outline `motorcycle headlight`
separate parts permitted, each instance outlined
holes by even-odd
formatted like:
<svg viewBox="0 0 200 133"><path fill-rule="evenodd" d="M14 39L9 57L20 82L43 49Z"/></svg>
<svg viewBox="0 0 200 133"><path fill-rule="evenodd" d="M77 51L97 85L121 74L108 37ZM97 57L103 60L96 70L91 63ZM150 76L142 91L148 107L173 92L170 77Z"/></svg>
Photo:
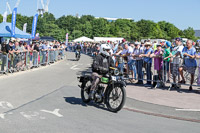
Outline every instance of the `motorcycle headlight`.
<svg viewBox="0 0 200 133"><path fill-rule="evenodd" d="M114 71L114 75L118 76L120 73L118 69L115 69Z"/></svg>

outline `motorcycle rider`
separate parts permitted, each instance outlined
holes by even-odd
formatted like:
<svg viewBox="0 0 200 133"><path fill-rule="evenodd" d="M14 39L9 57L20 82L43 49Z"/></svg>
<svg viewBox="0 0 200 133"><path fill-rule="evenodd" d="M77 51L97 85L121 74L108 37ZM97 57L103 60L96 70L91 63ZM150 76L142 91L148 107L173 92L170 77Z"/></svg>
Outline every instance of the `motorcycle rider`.
<svg viewBox="0 0 200 133"><path fill-rule="evenodd" d="M76 59L77 57L77 56L81 54L82 53L80 53L82 48L79 42L76 47Z"/></svg>
<svg viewBox="0 0 200 133"><path fill-rule="evenodd" d="M110 57L110 53L111 47L107 44L102 44L100 48L100 54L97 55L93 61L92 68L92 79L93 79L90 92L90 96L89 94L90 99L94 99L94 97L96 90L97 85L99 82L101 77L104 75L108 74L109 70L109 67L114 67L114 62L111 56Z"/></svg>

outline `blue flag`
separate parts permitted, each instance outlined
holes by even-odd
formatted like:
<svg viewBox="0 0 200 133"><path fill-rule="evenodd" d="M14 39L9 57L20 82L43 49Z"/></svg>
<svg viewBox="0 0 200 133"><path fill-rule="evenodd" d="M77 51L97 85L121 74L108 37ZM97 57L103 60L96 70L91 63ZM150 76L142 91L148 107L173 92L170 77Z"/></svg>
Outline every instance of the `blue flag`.
<svg viewBox="0 0 200 133"><path fill-rule="evenodd" d="M31 33L32 38L35 38L36 30L38 17L38 14L36 14L33 19L32 28L32 35Z"/></svg>
<svg viewBox="0 0 200 133"><path fill-rule="evenodd" d="M12 13L12 17L11 28L11 36L14 37L15 37L15 28L16 22L17 12L17 8L14 8Z"/></svg>

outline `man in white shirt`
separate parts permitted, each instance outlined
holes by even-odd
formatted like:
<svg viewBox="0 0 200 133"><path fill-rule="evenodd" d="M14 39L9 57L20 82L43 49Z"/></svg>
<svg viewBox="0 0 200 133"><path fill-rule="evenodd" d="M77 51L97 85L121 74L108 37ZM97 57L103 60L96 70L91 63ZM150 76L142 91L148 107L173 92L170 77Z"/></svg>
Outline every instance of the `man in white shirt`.
<svg viewBox="0 0 200 133"><path fill-rule="evenodd" d="M124 44L124 49L121 54L125 57L129 58L127 60L127 64L134 58L131 56L133 52L133 48L130 46L127 45L129 44ZM127 71L126 72L128 76L129 74L129 72L128 65L126 65Z"/></svg>
<svg viewBox="0 0 200 133"><path fill-rule="evenodd" d="M173 75L173 82L174 84L171 86L176 88L177 87L176 84L176 77L178 74L178 80L180 81L179 71L178 70L180 66L181 62L181 58L179 57L182 57L182 52L184 48L183 44L182 46L181 37L180 39L179 37L175 39L176 48L175 46L172 50L172 53L171 64L170 66L172 67L170 67L172 75Z"/></svg>

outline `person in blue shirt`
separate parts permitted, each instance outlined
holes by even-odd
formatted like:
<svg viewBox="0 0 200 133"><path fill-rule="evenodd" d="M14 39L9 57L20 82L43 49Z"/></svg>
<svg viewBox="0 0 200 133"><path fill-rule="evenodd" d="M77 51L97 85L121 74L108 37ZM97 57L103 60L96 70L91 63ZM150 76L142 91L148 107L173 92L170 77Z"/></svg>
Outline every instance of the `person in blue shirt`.
<svg viewBox="0 0 200 133"><path fill-rule="evenodd" d="M48 43L46 41L45 44L42 45L42 50L41 48L43 58L42 59L42 65L46 65L47 52L48 48Z"/></svg>
<svg viewBox="0 0 200 133"><path fill-rule="evenodd" d="M152 58L150 58L150 56L153 52L153 49L151 47L152 44L150 42L146 42L145 45L146 50L145 48L144 53L145 54L142 54L138 57L144 57L144 66L146 70L147 76L147 82L146 86L151 86L152 76L151 70L152 64Z"/></svg>
<svg viewBox="0 0 200 133"><path fill-rule="evenodd" d="M182 65L179 69L180 74L182 78L182 81L178 82L181 83L185 84L185 79L183 75L183 71L186 71L191 74L191 78L189 90L191 91L192 89L192 85L194 81L195 69L196 71L197 63L195 58L196 56L196 50L192 45L192 41L190 40L188 40L186 44L186 46L183 50L182 53L184 57L184 62L183 67Z"/></svg>

